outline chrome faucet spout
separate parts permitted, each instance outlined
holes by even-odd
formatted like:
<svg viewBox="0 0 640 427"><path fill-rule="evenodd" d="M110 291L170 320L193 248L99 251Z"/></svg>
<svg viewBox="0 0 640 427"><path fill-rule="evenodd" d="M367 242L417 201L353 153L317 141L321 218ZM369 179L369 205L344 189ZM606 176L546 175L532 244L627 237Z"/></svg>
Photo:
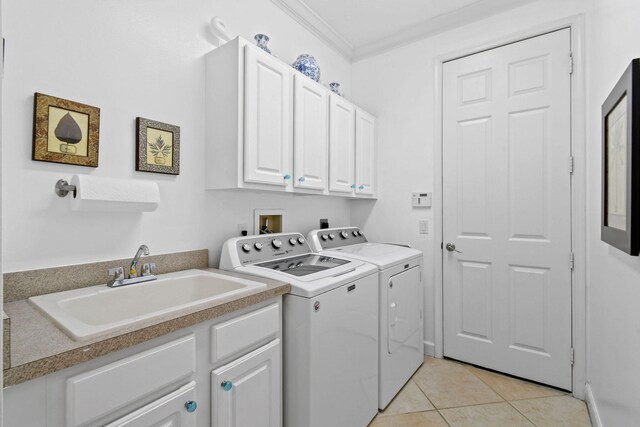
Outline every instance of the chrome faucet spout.
<svg viewBox="0 0 640 427"><path fill-rule="evenodd" d="M137 274L137 265L142 255L149 255L149 250L148 246L143 244L138 249L134 257L131 262L130 266L129 271L130 276L135 277Z"/></svg>

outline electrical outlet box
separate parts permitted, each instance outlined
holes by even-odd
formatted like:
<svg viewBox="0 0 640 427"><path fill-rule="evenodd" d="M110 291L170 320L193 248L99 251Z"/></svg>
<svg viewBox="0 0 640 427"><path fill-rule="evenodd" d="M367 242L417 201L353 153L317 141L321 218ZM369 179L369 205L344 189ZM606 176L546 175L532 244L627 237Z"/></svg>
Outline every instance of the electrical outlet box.
<svg viewBox="0 0 640 427"><path fill-rule="evenodd" d="M431 207L432 205L432 193L428 192L424 192L426 193L412 193L412 206L415 207Z"/></svg>
<svg viewBox="0 0 640 427"><path fill-rule="evenodd" d="M428 220L419 220L419 230L420 234L427 234L429 233Z"/></svg>

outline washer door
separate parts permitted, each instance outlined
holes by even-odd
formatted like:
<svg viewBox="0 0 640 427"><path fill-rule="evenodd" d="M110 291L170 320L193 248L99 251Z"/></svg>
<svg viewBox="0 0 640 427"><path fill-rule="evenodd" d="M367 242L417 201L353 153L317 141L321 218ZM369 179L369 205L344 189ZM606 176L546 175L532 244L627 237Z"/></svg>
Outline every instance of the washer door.
<svg viewBox="0 0 640 427"><path fill-rule="evenodd" d="M388 317L387 315L388 341L388 351L391 355L406 342L420 327L420 294L419 290L420 284L420 276L419 267L414 267L391 277L388 282L386 287L387 291Z"/></svg>

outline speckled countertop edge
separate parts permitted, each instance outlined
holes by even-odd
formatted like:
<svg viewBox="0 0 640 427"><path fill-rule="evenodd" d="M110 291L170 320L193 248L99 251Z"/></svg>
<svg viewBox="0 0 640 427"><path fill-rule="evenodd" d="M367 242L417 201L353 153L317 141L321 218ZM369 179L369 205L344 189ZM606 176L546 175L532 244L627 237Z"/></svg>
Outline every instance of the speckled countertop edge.
<svg viewBox="0 0 640 427"><path fill-rule="evenodd" d="M250 291L246 293L149 320L104 336L85 341L73 341L26 300L6 303L4 309L12 320L11 337L11 367L3 371L4 387L16 385L78 364L170 333L283 295L290 291L290 285L282 282L249 275L211 269L205 269L208 271L265 283L267 287Z"/></svg>

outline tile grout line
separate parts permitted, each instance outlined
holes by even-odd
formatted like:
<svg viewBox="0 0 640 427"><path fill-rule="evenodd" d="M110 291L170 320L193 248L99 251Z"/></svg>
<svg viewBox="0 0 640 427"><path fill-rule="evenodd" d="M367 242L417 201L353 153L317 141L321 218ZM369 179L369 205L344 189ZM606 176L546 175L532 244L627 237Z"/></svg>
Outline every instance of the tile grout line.
<svg viewBox="0 0 640 427"><path fill-rule="evenodd" d="M504 401L518 413L521 415L534 426L538 426L524 414L520 411L513 405L512 406L511 401L507 400L506 397L501 394L479 376L474 373L471 369L468 369L471 373L473 375L486 385L498 395L502 398L504 399ZM521 400L528 400L526 399L518 399ZM477 369L479 368L474 368ZM539 397L542 398L544 397Z"/></svg>

